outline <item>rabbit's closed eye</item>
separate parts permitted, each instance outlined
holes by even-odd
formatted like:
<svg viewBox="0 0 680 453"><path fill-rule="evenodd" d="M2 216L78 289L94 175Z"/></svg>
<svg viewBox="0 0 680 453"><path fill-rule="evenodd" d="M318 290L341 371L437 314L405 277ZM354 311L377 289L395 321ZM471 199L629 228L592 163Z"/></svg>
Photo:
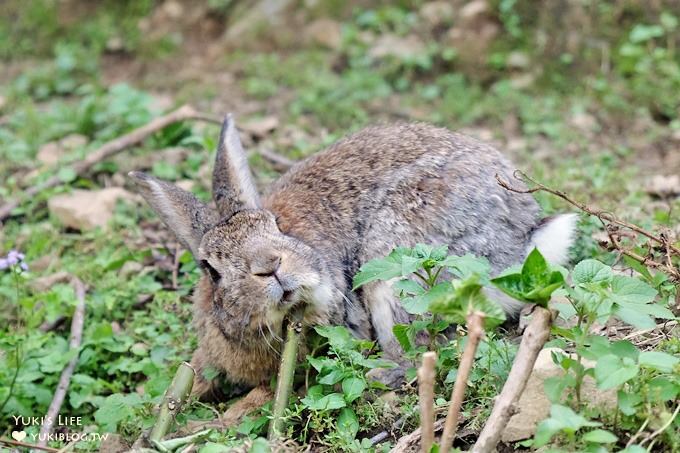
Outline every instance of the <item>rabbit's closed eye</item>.
<svg viewBox="0 0 680 453"><path fill-rule="evenodd" d="M217 283L220 279L221 277L219 273L209 264L207 260L201 260L200 264L203 269L208 272L209 275L213 283Z"/></svg>

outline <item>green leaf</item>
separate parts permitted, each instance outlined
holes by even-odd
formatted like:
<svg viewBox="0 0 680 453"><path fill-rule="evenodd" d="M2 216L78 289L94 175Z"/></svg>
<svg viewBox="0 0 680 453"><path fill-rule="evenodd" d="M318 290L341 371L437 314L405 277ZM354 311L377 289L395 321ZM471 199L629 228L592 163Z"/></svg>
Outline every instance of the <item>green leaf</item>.
<svg viewBox="0 0 680 453"><path fill-rule="evenodd" d="M342 394L337 393L333 393L326 395L323 394L324 390L324 386L322 385L311 386L307 394L301 401L308 409L320 411L338 409L346 406L346 404Z"/></svg>
<svg viewBox="0 0 680 453"><path fill-rule="evenodd" d="M610 281L613 275L612 268L594 259L587 259L578 263L574 268L572 272L572 278L574 282L583 284L588 283L602 283Z"/></svg>
<svg viewBox="0 0 680 453"><path fill-rule="evenodd" d="M658 293L655 289L640 279L621 275L617 275L613 277L611 284L612 292L612 298L615 303L644 304L652 302Z"/></svg>
<svg viewBox="0 0 680 453"><path fill-rule="evenodd" d="M253 441L249 450L249 453L270 453L271 451L268 441L264 438L258 437Z"/></svg>
<svg viewBox="0 0 680 453"><path fill-rule="evenodd" d="M410 325L398 324L393 327L393 333L402 348L405 352L410 352L413 348L413 342L411 336L412 331Z"/></svg>
<svg viewBox="0 0 680 453"><path fill-rule="evenodd" d="M482 282L485 283L490 272L490 265L487 259L483 257L477 257L471 254L467 254L462 256L448 256L441 262L441 266L445 267L450 269L454 275L461 279L465 279L474 274L479 275Z"/></svg>
<svg viewBox="0 0 680 453"><path fill-rule="evenodd" d="M510 296L520 301L536 303L542 306L546 306L553 292L562 286L564 282L564 277L562 273L558 271L551 271L546 261L537 248L534 248L525 261L521 269L521 273L507 273L495 278L491 280L491 283Z"/></svg>
<svg viewBox="0 0 680 453"><path fill-rule="evenodd" d="M594 370L594 374L598 388L604 390L617 387L623 384L637 375L639 368L635 361L627 357L622 358L614 354L610 354L602 357L598 360Z"/></svg>
<svg viewBox="0 0 680 453"><path fill-rule="evenodd" d="M657 325L650 316L640 312L637 308L632 308L626 305L620 305L620 304L614 308L614 315L626 323L640 329L647 329L655 327Z"/></svg>
<svg viewBox="0 0 680 453"><path fill-rule="evenodd" d="M373 259L362 265L358 273L354 276L353 283L353 291L367 283L379 280L389 280L403 275L402 272L402 260L405 254L410 253L409 249L399 248L395 248L388 256L384 258Z"/></svg>
<svg viewBox="0 0 680 453"><path fill-rule="evenodd" d="M590 431L583 435L582 439L587 442L603 444L615 443L618 439L618 437L608 431L601 429L594 429L596 430Z"/></svg>
<svg viewBox="0 0 680 453"><path fill-rule="evenodd" d="M630 416L636 413L637 409L637 405L643 401L643 397L637 394L619 390L617 394L618 400L618 407L620 411L624 414Z"/></svg>
<svg viewBox="0 0 680 453"><path fill-rule="evenodd" d="M73 181L77 178L77 174L74 169L68 166L60 168L57 173L57 176L61 182L65 183L69 183Z"/></svg>
<svg viewBox="0 0 680 453"><path fill-rule="evenodd" d="M655 369L659 371L668 373L673 372L674 368L680 363L680 358L674 356L670 354L658 351L642 351L639 356L639 365Z"/></svg>
<svg viewBox="0 0 680 453"><path fill-rule="evenodd" d="M338 431L346 440L350 441L354 440L358 432L360 427L359 422L354 411L350 408L346 408L341 409L338 419Z"/></svg>
<svg viewBox="0 0 680 453"><path fill-rule="evenodd" d="M413 280L407 279L403 279L394 283L393 287L398 293L399 297L404 297L405 294L412 295L422 295L426 290L420 284Z"/></svg>
<svg viewBox="0 0 680 453"><path fill-rule="evenodd" d="M505 314L499 305L489 300L484 293L482 285L479 282L479 276L473 274L465 280L452 282L454 292L449 292L442 294L440 298L433 300L430 304L430 310L434 313L438 313L451 322L459 324L464 324L468 315L474 312L480 312L484 314L484 323L485 329L489 330L505 321Z"/></svg>
<svg viewBox="0 0 680 453"><path fill-rule="evenodd" d="M407 313L412 314L423 314L430 311L430 307L433 301L440 300L446 297L452 290L451 282L443 282L437 284L428 291L421 295L409 297L402 299L402 304Z"/></svg>
<svg viewBox="0 0 680 453"><path fill-rule="evenodd" d="M367 386L365 381L362 379L353 377L351 378L346 378L342 383L342 388L345 399L349 404L362 395Z"/></svg>

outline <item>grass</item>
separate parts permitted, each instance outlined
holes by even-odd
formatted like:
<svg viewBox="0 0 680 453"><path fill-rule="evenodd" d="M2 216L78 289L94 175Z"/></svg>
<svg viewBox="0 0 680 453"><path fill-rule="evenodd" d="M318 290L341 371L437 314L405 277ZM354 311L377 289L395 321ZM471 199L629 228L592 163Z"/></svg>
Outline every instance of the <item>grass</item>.
<svg viewBox="0 0 680 453"><path fill-rule="evenodd" d="M25 252L30 271L16 274L0 270L0 307L8 322L0 328L0 412L7 421L17 414L38 416L46 412L63 365L68 361L68 322L75 305L73 290L66 283L40 289L40 279L63 270L80 277L88 286L85 332L79 360L62 413L84 417L79 432L90 426L95 432L114 432L131 442L154 423L154 409L180 363L189 358L197 340L191 328L190 292L200 273L188 252L176 252L173 239L147 207L120 201L107 229L82 232L67 229L47 212L46 199L74 188L94 189L112 184L128 162L127 156L106 162L84 177L74 177L66 164L51 169L35 161L40 146L73 133L85 135L89 144L66 155L65 163L154 118L154 71L165 79L175 77L165 66L183 58L182 42L145 38L138 20L152 16L153 2L106 2L64 22L57 1L42 0L10 3L0 18L0 58L23 68L3 82L0 117L0 199L15 196L25 187L58 171L65 184L27 202L0 229L0 255L14 248ZM673 172L652 148L674 149L670 137L680 129L677 93L680 86L677 21L669 9L642 13L632 5L614 12L608 2L593 2L600 27L591 33L605 41L611 54L604 70L598 53L585 53L582 62L567 52L552 59L533 37L545 25L534 19L524 1L491 2L502 27L479 70L469 65L447 45L442 31L425 27L412 4L349 11L338 1L326 6L342 20L342 48L333 51L306 43L292 49L240 50L213 62L218 70L235 74L229 97L256 105L243 119L275 114L283 125L254 146L272 147L293 158L303 158L368 123L407 117L487 136L511 151L514 162L538 180L646 226L663 225L674 228L680 223L678 200L656 200L642 189L650 174ZM301 367L318 388L292 403L287 411L289 435L297 442L332 451L386 450L392 438L374 449L365 440L403 420L392 432L397 437L418 426L416 393L410 386L386 397L364 380L368 351L375 353L372 344L349 341L336 332L322 331L318 340L322 353ZM218 128L186 124L168 128L125 155L148 158L149 169L160 178L196 181L194 192L207 199L208 173ZM492 333L481 345L463 412L472 431L484 423L517 347L499 333ZM200 447L200 452L228 451L265 432L268 407L230 429L213 431ZM626 440L648 418L651 426L661 426L671 404L650 405L617 420L593 407L582 410L585 417L598 419ZM419 36L426 50L417 58L373 57L366 35ZM147 65L151 75L125 84L106 84L111 38L122 40L124 58ZM192 104L209 106L221 115L219 101L224 94L218 77L198 82L179 78L176 82ZM599 230L599 221L583 218L573 262L593 257L613 265L617 257L602 251L590 236ZM450 392L461 346L456 340L441 352L437 407L442 409ZM227 405L193 402L178 418L178 424L211 417ZM629 385L642 394L664 391L653 373L637 375ZM178 164L164 162L160 149L184 145L193 152ZM668 451L677 451L677 419L655 445ZM571 209L553 197L538 193L537 199L547 214ZM516 70L507 64L513 51L528 55L533 67ZM262 182L277 176L266 163L252 159ZM657 350L679 355L677 337L656 344ZM534 66L540 69L528 88L517 83L518 75L531 73ZM98 439L77 444L76 451L98 451ZM68 320L47 333L38 327L62 317ZM173 264L179 260L178 288L173 287ZM213 2L211 8L228 12L229 2ZM330 384L320 381L334 372L343 379ZM623 26L609 21L607 14L621 14ZM323 6L316 6L311 15L324 17ZM12 428L9 422L0 434L10 436ZM29 435L38 432L40 426L26 426ZM354 398L351 385L365 388Z"/></svg>

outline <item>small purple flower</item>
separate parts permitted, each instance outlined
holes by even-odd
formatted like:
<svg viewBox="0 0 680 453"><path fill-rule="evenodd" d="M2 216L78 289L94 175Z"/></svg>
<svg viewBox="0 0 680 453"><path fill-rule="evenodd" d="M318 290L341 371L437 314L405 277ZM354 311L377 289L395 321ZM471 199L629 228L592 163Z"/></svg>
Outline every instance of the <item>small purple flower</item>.
<svg viewBox="0 0 680 453"><path fill-rule="evenodd" d="M8 253L6 257L0 257L0 270L11 268L18 265L21 270L26 271L28 270L28 265L24 262L25 254L22 253L16 250L12 249Z"/></svg>

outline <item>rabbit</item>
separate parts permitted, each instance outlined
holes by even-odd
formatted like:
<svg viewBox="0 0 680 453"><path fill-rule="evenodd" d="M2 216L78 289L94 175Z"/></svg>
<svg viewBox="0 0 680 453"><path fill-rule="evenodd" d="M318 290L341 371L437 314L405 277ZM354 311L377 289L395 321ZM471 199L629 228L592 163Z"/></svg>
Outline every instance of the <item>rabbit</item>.
<svg viewBox="0 0 680 453"><path fill-rule="evenodd" d="M534 246L553 264L565 263L574 238L576 216L570 213L541 220L538 205L531 195L508 192L496 183L495 174L509 180L513 172L510 163L493 147L462 134L424 123L401 123L370 126L297 163L259 196L232 115L227 116L222 126L212 179L214 208L176 186L140 172L128 174L143 197L195 258L203 272L194 294L194 322L200 341L191 361L198 373L193 393L206 394L214 385L201 373L209 368L218 370L231 382L255 386L268 382L277 371L283 320L292 309L304 309L304 325L342 325L359 338L377 340L385 355L399 363L402 351L392 332L393 325L411 320L388 282L372 282L352 292L352 278L366 261L387 255L395 246L412 246L417 243L446 244L453 255L472 254L487 258L494 273L521 262ZM498 294L496 298L510 317L518 313L520 305Z"/></svg>

